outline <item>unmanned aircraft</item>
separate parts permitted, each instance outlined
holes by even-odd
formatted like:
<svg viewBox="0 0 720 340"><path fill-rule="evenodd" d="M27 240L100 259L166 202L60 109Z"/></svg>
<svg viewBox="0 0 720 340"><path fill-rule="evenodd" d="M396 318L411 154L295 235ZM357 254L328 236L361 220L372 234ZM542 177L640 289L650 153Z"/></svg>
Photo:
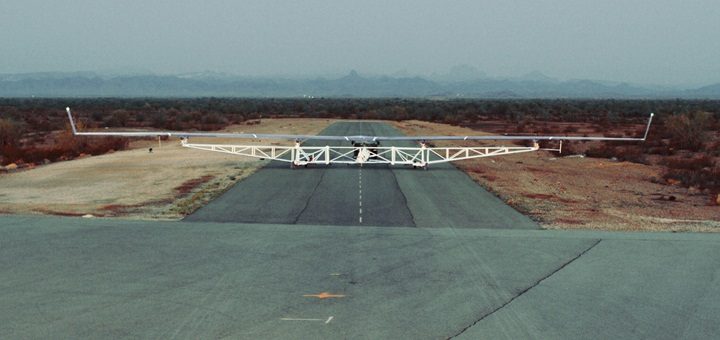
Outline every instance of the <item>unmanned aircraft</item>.
<svg viewBox="0 0 720 340"><path fill-rule="evenodd" d="M179 137L183 147L250 157L280 161L290 163L292 167L306 166L310 164L376 164L407 165L426 169L428 165L470 159L530 152L540 150L539 141L560 141L559 148L550 150L561 151L563 141L618 141L637 142L646 141L654 114L650 114L643 137L596 137L562 136L506 135L429 136L371 136L363 135L341 136L274 134L195 132L171 131L122 131L78 132L70 108L66 110L70 122L73 134L77 136L154 137ZM293 146L280 146L209 144L189 143L192 137L286 140L295 142ZM496 146L436 147L427 145L433 141L532 141L532 146ZM307 146L302 144L306 141L338 141L347 142L351 146ZM410 141L419 143L417 147L383 146L379 143L384 142Z"/></svg>

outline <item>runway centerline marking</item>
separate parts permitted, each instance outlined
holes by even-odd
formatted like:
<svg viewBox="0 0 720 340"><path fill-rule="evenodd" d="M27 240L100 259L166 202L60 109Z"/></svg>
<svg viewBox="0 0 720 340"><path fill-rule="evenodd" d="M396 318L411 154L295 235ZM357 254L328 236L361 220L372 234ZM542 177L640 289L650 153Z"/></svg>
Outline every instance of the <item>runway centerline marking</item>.
<svg viewBox="0 0 720 340"><path fill-rule="evenodd" d="M362 224L363 217L362 216L362 168L358 168L358 183L359 203L359 217L358 219L360 224Z"/></svg>
<svg viewBox="0 0 720 340"><path fill-rule="evenodd" d="M334 316L331 316L326 319L308 318L280 318L280 320L285 321L301 321L320 322L324 322L324 324L327 324L331 322L334 318Z"/></svg>

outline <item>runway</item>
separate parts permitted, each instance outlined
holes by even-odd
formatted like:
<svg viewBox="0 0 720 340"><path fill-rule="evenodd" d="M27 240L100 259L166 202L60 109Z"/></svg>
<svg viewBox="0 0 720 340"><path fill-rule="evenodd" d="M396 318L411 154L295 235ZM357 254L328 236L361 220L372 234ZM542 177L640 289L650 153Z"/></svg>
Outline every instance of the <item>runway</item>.
<svg viewBox="0 0 720 340"><path fill-rule="evenodd" d="M392 339L402 338L425 339L452 338L487 339L547 338L562 339L593 338L715 338L720 331L720 234L626 233L525 230L283 225L185 222L155 222L53 217L0 216L0 333L5 338L225 338L328 339L347 338Z"/></svg>
<svg viewBox="0 0 720 340"><path fill-rule="evenodd" d="M539 225L516 211L472 181L469 177L449 164L434 165L427 171L410 167L379 165L352 166L338 165L291 169L287 163L274 162L236 185L223 195L184 220L198 222L232 222L352 226L353 225L382 226L477 228L499 228L537 229ZM372 122L338 122L323 130L322 135L365 135L394 136L400 133L388 124ZM394 146L413 146L413 144L397 142ZM314 141L315 146L323 142Z"/></svg>
<svg viewBox="0 0 720 340"><path fill-rule="evenodd" d="M538 226L472 182L466 175L449 165L423 170L388 167L312 167L292 170L285 164L269 164L196 213L179 222L90 219L49 216L0 216L0 333L5 338L97 338L386 339L651 338L656 339L713 338L720 334L720 234L590 232L537 230ZM389 125L374 123L340 123L328 127L327 134L397 134Z"/></svg>

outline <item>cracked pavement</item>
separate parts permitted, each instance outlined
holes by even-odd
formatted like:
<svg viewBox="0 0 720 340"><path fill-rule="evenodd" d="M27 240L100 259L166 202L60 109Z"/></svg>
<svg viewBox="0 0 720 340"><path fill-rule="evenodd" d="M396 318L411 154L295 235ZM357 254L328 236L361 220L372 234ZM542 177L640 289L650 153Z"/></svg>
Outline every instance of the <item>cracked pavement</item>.
<svg viewBox="0 0 720 340"><path fill-rule="evenodd" d="M501 338L708 338L720 333L720 275L720 234L647 234L475 229L237 224L232 223L158 222L30 216L0 216L0 333L9 338L60 337L64 338L135 337L221 338L370 338L374 339Z"/></svg>

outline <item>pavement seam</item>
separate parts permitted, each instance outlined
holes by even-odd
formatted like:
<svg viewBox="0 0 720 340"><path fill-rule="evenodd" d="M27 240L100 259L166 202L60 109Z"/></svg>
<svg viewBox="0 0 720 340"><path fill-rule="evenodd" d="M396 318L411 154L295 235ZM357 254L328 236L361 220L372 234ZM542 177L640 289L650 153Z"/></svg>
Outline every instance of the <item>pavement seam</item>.
<svg viewBox="0 0 720 340"><path fill-rule="evenodd" d="M414 216L411 209L410 209L408 205L408 201L406 196L405 193L400 186L394 169L390 168L389 167L390 172L392 175L396 186L398 190L401 194L403 198L404 202L404 205L412 219L412 226L417 228L418 226Z"/></svg>
<svg viewBox="0 0 720 340"><path fill-rule="evenodd" d="M312 191L305 202L305 204L303 208L298 214L295 218L292 224L298 224L298 222L300 218L308 207L311 200L317 190L319 186L322 182L327 171L326 169L323 169L322 173L320 177Z"/></svg>
<svg viewBox="0 0 720 340"><path fill-rule="evenodd" d="M523 295L533 288L537 286L544 281L563 269L570 264L584 255L599 244L603 239L597 239L592 245L583 251L573 258L566 262L555 270L545 276L541 278L533 284L518 293L507 301L490 312L482 316L478 319L469 325L460 330L459 332L453 335L448 337L447 339L452 339L457 337L489 316L497 312L505 307L514 301L514 300Z"/></svg>

